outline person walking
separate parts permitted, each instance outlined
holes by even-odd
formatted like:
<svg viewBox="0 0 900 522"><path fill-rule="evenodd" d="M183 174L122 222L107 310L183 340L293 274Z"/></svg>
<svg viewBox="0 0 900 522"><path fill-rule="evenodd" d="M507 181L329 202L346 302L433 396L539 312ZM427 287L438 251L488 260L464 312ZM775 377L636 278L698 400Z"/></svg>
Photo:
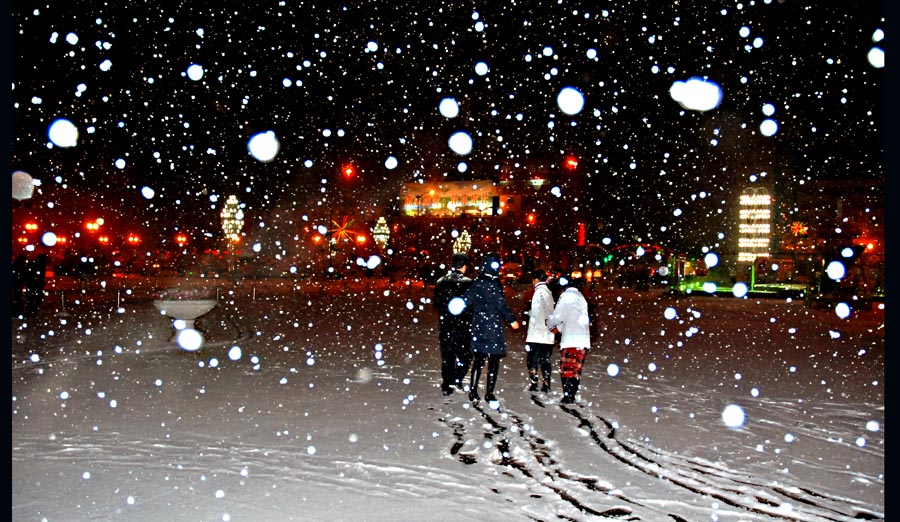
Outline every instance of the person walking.
<svg viewBox="0 0 900 522"><path fill-rule="evenodd" d="M471 330L471 350L473 354L469 396L470 401L479 401L478 387L483 366L486 360L488 365L485 400L489 402L497 401L494 392L499 372L500 361L507 353L505 334L505 327L507 323L514 329L519 329L519 323L510 308L505 298L499 274L501 263L499 255L492 252L484 255L482 269L467 291L465 300L472 317Z"/></svg>
<svg viewBox="0 0 900 522"><path fill-rule="evenodd" d="M450 270L435 282L433 302L439 317L439 339L441 355L441 374L442 380L441 389L444 396L452 395L454 386L462 390L462 381L468 372L472 357L470 346L471 340L471 313L465 306L465 295L473 280L465 275L469 264L469 257L463 253L455 253L452 257Z"/></svg>
<svg viewBox="0 0 900 522"><path fill-rule="evenodd" d="M23 254L19 254L12 263L11 280L12 300L11 298L12 316L16 317L25 314L25 304L26 300L25 293L28 265L27 257Z"/></svg>
<svg viewBox="0 0 900 522"><path fill-rule="evenodd" d="M587 302L580 290L583 286L584 279L569 277L565 289L561 294L547 325L549 329L560 333L560 374L563 391L563 397L560 403L569 404L574 403L579 386L584 362L587 352L590 348L590 319Z"/></svg>
<svg viewBox="0 0 900 522"><path fill-rule="evenodd" d="M526 363L530 385L528 391L538 391L539 371L542 378L541 391L545 393L550 392L552 369L551 358L556 335L547 327L547 322L554 310L555 304L551 291L547 283L548 275L543 269L537 269L530 274L534 288L528 312L526 340L525 338Z"/></svg>
<svg viewBox="0 0 900 522"><path fill-rule="evenodd" d="M48 262L48 254L41 253L33 260L28 263L28 270L26 271L25 288L25 313L26 317L35 317L37 314L44 299L44 290L46 279L46 270Z"/></svg>

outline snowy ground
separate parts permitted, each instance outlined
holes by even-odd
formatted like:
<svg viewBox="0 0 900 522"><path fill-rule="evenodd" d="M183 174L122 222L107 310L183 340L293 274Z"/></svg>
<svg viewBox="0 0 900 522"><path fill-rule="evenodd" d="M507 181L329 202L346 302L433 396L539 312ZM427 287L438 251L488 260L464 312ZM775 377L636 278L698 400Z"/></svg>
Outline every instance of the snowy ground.
<svg viewBox="0 0 900 522"><path fill-rule="evenodd" d="M470 404L463 395L440 396L436 319L423 287L374 281L295 286L286 281L219 283L221 299L218 307L197 322L207 341L201 351L188 352L169 342L172 322L153 307L149 295L158 281L115 279L102 292L55 284L39 319L12 322L12 519L16 521L121 520L271 521L524 520L764 521L768 520L835 521L884 518L884 312L856 311L846 320L827 310L811 310L796 302L697 297L675 299L655 293L608 290L597 293L600 332L588 357L578 405L558 405L559 386L549 395L526 392L521 333L509 330L510 350L499 380L500 409ZM728 427L722 414L730 404L739 406L746 418L739 427ZM64 288L67 317L58 317Z"/></svg>

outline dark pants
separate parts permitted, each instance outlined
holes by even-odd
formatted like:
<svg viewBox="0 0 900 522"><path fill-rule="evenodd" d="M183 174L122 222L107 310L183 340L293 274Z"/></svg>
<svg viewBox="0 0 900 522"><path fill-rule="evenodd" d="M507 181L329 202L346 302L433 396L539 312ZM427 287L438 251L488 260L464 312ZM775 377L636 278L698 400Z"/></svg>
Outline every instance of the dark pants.
<svg viewBox="0 0 900 522"><path fill-rule="evenodd" d="M499 372L500 360L504 357L500 355L489 355L481 353L474 353L474 357L472 361L472 373L470 383L470 398L477 395L477 390L480 378L481 371L486 359L488 363L488 372L486 386L486 397L492 395L496 384Z"/></svg>
<svg viewBox="0 0 900 522"><path fill-rule="evenodd" d="M534 343L526 343L526 349L527 353L526 358L526 363L530 379L536 383L539 369L545 383L549 383L551 379L552 366L551 359L554 344Z"/></svg>
<svg viewBox="0 0 900 522"><path fill-rule="evenodd" d="M463 380L469 369L472 357L470 346L471 332L467 329L458 329L443 327L439 334L440 339L441 359L442 390L449 391L451 386L461 387Z"/></svg>

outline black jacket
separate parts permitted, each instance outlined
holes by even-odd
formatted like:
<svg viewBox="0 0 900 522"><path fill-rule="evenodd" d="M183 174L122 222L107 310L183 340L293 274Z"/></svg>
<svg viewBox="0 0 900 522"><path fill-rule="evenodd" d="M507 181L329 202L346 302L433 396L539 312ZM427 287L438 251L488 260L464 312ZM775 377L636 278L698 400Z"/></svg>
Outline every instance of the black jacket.
<svg viewBox="0 0 900 522"><path fill-rule="evenodd" d="M467 276L457 269L452 269L446 274L440 278L435 283L433 303L439 315L440 324L442 328L467 328L471 320L471 312L466 308L458 316L450 312L449 307L451 300L455 297L464 298L466 292L472 283L472 279Z"/></svg>

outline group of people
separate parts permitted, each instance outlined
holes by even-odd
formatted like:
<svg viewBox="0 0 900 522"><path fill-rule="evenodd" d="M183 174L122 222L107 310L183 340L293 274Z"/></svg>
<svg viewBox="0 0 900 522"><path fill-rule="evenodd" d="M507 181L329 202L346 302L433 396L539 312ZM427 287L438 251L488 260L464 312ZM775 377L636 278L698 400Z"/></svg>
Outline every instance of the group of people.
<svg viewBox="0 0 900 522"><path fill-rule="evenodd" d="M433 302L439 317L439 338L441 354L441 389L444 396L452 395L455 388L465 392L464 380L469 373L468 398L472 401L480 401L479 386L483 369L487 362L485 401L497 401L495 394L501 359L507 355L505 328L520 329L520 324L505 298L500 276L501 257L495 253L485 253L479 274L473 278L466 275L471 262L466 254L458 253L452 256L450 270L436 281ZM587 302L580 290L583 282L581 278L563 278L563 290L556 302L550 288L548 274L540 268L531 273L534 289L527 312L527 331L524 345L530 391L551 392L553 348L558 344L560 351L560 374L563 396L561 403L574 403L579 386L585 356L590 347L590 322Z"/></svg>
<svg viewBox="0 0 900 522"><path fill-rule="evenodd" d="M47 254L42 253L30 260L23 254L19 254L14 260L12 264L11 284L12 288L12 316L31 318L37 314L44 299L44 292L48 259Z"/></svg>

